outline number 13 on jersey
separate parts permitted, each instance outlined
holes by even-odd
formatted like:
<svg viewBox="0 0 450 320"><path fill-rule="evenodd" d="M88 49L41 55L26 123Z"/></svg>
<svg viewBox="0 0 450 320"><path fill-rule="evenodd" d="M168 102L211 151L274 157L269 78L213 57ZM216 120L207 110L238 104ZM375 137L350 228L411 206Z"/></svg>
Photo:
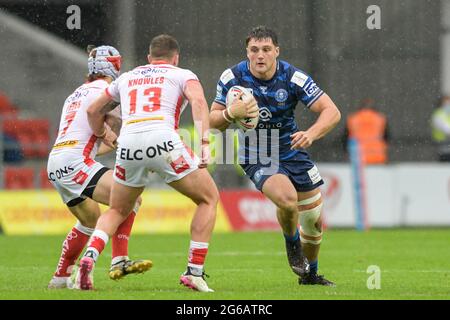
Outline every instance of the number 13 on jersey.
<svg viewBox="0 0 450 320"><path fill-rule="evenodd" d="M129 92L130 102L130 114L136 114L136 105L142 105L143 111L148 112L153 112L159 110L161 106L161 94L162 88L158 87L151 87L144 89L138 88L134 89ZM143 100L141 104L141 99L145 99Z"/></svg>

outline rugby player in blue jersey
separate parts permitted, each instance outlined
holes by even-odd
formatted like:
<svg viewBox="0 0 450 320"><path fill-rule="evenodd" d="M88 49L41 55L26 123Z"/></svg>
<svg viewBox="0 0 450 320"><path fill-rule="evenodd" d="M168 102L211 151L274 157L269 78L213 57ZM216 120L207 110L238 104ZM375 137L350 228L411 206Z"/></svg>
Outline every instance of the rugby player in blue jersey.
<svg viewBox="0 0 450 320"><path fill-rule="evenodd" d="M322 199L319 187L323 182L318 170L305 149L324 136L337 125L341 117L338 109L329 96L320 89L309 75L286 62L278 59L280 51L276 33L267 27L260 26L251 30L246 40L247 59L223 72L217 86L217 94L211 108L210 117L210 128L225 130L234 120L257 116L258 108L254 101L236 99L227 109L226 98L229 89L236 85L251 89L259 107L259 121L256 129L240 133L239 163L258 189L277 206L277 217L285 237L288 261L292 269L299 277L299 284L331 286L335 284L317 273L319 248L322 238L322 223L321 219ZM299 101L319 116L314 124L305 130L299 130L295 121L294 111Z"/></svg>

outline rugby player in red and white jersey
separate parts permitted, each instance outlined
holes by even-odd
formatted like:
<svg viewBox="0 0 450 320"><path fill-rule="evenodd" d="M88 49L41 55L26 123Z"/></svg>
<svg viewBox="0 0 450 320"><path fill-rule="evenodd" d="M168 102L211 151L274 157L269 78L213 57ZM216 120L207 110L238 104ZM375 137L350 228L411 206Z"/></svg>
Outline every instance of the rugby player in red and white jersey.
<svg viewBox="0 0 450 320"><path fill-rule="evenodd" d="M208 107L202 87L196 75L189 70L178 68L179 56L179 47L176 39L168 35L161 35L152 39L149 50L148 64L123 74L88 108L88 120L95 134L101 137L107 130L104 124L105 115L112 109L111 102L121 103L122 126L117 149L110 208L99 218L89 246L80 262L78 276L82 289L91 289L92 285L90 280L96 259L121 222L127 217L139 195L143 192L149 170L159 174L167 184L193 200L197 207L191 223L191 237L187 270L181 275L180 283L192 289L204 292L212 292L205 281L203 267L215 221L217 204L219 196L217 187L206 169L209 159L208 132L209 128ZM187 102L191 104L194 123L200 135L202 148L200 159L182 142L177 130L180 114ZM113 142L107 134L103 142L109 144Z"/></svg>
<svg viewBox="0 0 450 320"><path fill-rule="evenodd" d="M101 136L96 136L89 125L86 112L87 108L109 85L119 75L121 58L119 52L111 46L102 46L96 47L90 46L88 64L89 73L87 82L75 90L65 101L60 122L58 136L49 156L47 170L48 178L59 193L71 212L78 220L64 241L61 255L56 270L47 288L74 288L71 276L75 263L93 232L100 213L99 203L108 205L112 181L112 171L93 159L97 155L114 150L101 143ZM129 273L144 272L152 266L152 262L148 260L139 260L133 261L128 258L128 241L135 215L142 200L138 199L129 212L133 212L119 227L112 240L112 259L110 273L111 279L118 279ZM119 116L111 111L106 120L109 125L105 137L111 140L116 139L116 134L111 128L119 133L121 122Z"/></svg>

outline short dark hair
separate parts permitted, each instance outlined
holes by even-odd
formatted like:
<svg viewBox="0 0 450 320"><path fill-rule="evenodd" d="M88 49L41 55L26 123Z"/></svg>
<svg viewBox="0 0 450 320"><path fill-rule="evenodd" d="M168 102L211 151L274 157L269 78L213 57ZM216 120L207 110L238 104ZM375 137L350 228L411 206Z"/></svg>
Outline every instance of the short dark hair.
<svg viewBox="0 0 450 320"><path fill-rule="evenodd" d="M176 54L180 53L179 45L176 39L172 36L166 34L162 34L153 38L150 44L149 49L149 53L152 58L172 58Z"/></svg>
<svg viewBox="0 0 450 320"><path fill-rule="evenodd" d="M246 46L248 46L249 41L252 39L261 40L270 38L275 46L278 46L278 38L275 32L271 29L265 26L257 26L252 29L248 35L246 39Z"/></svg>
<svg viewBox="0 0 450 320"><path fill-rule="evenodd" d="M91 50L92 52L97 46L92 44L88 44L86 50L88 54L89 55L91 54Z"/></svg>
<svg viewBox="0 0 450 320"><path fill-rule="evenodd" d="M91 82L95 81L99 79L103 79L107 77L108 76L106 76L102 74L90 74L86 76L86 80L87 82Z"/></svg>

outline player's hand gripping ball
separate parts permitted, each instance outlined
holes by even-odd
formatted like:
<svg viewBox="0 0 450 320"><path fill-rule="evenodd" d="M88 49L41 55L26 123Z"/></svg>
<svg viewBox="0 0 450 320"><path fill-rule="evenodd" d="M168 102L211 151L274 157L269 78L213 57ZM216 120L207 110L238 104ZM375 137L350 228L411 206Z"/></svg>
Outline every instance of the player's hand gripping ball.
<svg viewBox="0 0 450 320"><path fill-rule="evenodd" d="M228 92L226 98L226 106L229 114L233 118L237 125L245 131L256 128L259 120L259 108L256 100L250 90L241 86L233 86ZM234 103L237 98L241 99L241 103Z"/></svg>

